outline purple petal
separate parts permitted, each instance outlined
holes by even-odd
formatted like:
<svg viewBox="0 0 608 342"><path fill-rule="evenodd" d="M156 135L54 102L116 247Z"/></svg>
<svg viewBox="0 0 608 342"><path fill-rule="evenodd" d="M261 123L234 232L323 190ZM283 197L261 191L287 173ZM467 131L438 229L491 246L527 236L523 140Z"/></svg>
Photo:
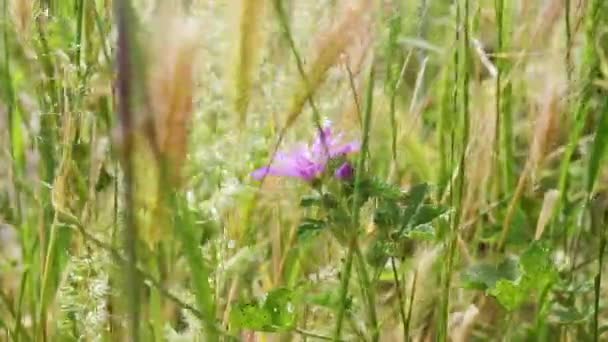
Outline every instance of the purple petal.
<svg viewBox="0 0 608 342"><path fill-rule="evenodd" d="M323 172L325 165L324 163L319 163L308 158L307 156L300 155L296 156L295 163L295 169L298 174L299 178L309 181L316 178Z"/></svg>
<svg viewBox="0 0 608 342"><path fill-rule="evenodd" d="M266 176L270 174L270 167L264 167L257 169L251 173L251 175L254 179L259 180L263 179Z"/></svg>
<svg viewBox="0 0 608 342"><path fill-rule="evenodd" d="M267 166L256 170L251 174L254 179L260 180L267 176L279 176L296 177L300 178L300 174L294 171L294 169L286 168L271 166Z"/></svg>
<svg viewBox="0 0 608 342"><path fill-rule="evenodd" d="M269 165L256 170L252 174L252 178L259 180L267 176L275 176L300 177L300 173L298 170L297 161L288 155L281 155L277 154L274 161Z"/></svg>
<svg viewBox="0 0 608 342"><path fill-rule="evenodd" d="M311 150L312 154L316 156L321 156L325 154L326 148L329 150L333 140L332 136L333 132L330 124L326 124L324 128L318 134L313 143Z"/></svg>
<svg viewBox="0 0 608 342"><path fill-rule="evenodd" d="M307 146L299 146L289 153L277 153L272 163L268 166L255 170L252 174L252 178L259 180L268 175L273 176L280 176L300 178L306 181L310 181L317 177L323 172L325 165L324 163L318 163L309 157L310 153L306 147Z"/></svg>
<svg viewBox="0 0 608 342"><path fill-rule="evenodd" d="M347 180L352 179L355 170L354 169L350 163L346 162L345 162L336 170L334 176L338 179L343 180Z"/></svg>
<svg viewBox="0 0 608 342"><path fill-rule="evenodd" d="M330 155L332 158L352 153L357 152L360 150L360 144L358 141L354 141L349 143L341 145L336 146L332 146L332 148L330 151Z"/></svg>

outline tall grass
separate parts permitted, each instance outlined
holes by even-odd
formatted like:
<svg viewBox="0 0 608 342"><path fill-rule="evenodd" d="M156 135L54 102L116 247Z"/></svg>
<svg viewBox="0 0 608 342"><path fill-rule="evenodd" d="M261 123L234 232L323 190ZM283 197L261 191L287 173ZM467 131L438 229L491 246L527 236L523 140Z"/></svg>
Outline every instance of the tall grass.
<svg viewBox="0 0 608 342"><path fill-rule="evenodd" d="M600 341L606 339L606 200L608 125L606 38L608 7L602 0L528 2L459 0L452 3L354 0L217 2L211 1L0 0L0 169L0 339L19 341L123 340L144 341L286 341L291 340L370 341L477 340ZM259 183L250 176L258 166L284 160L285 153L320 132L329 120L336 131L361 143L360 152L329 164L350 160L355 172L348 189L329 175L311 182L268 175ZM344 206L343 217L335 217L345 238L323 225L333 206ZM389 213L400 219L389 233L382 220ZM413 206L422 182L431 185ZM388 206L383 196L394 199L398 205ZM327 153L331 142L320 136Z"/></svg>

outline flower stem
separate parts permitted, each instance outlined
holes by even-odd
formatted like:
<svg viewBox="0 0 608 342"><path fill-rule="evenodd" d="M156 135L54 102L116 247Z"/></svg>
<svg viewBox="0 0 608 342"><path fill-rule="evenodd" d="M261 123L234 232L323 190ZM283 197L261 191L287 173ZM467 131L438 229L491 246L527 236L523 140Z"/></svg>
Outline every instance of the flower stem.
<svg viewBox="0 0 608 342"><path fill-rule="evenodd" d="M365 265L365 259L358 244L355 240L355 245L354 247L357 258L358 271L360 276L363 288L367 298L368 311L370 323L372 327L372 341L375 342L379 341L379 332L378 323L375 304L375 292L371 281Z"/></svg>
<svg viewBox="0 0 608 342"><path fill-rule="evenodd" d="M395 283L397 295L399 306L400 312L400 316L402 320L403 327L404 341L406 341L408 334L406 329L407 325L407 320L405 312L405 306L403 298L402 290L397 269L395 262L395 258L391 258L391 266Z"/></svg>
<svg viewBox="0 0 608 342"><path fill-rule="evenodd" d="M348 248L348 254L341 273L340 296L340 300L335 328L334 331L333 340L336 341L340 339L342 326L343 323L346 306L348 287L352 269L352 264L355 247L357 244L357 234L353 233L350 240Z"/></svg>

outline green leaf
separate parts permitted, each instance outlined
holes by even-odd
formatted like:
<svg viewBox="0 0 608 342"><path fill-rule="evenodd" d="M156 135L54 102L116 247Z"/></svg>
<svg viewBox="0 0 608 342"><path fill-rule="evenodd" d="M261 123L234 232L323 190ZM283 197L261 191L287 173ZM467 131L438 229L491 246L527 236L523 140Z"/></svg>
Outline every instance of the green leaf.
<svg viewBox="0 0 608 342"><path fill-rule="evenodd" d="M385 265L388 258L394 254L394 244L389 241L385 239L380 238L376 238L370 245L366 252L366 260L372 265L377 268L381 268Z"/></svg>
<svg viewBox="0 0 608 342"><path fill-rule="evenodd" d="M506 309L511 311L519 308L528 296L527 289L522 283L515 281L505 279L501 279L495 284L494 288L490 289L488 293L496 297L496 298Z"/></svg>
<svg viewBox="0 0 608 342"><path fill-rule="evenodd" d="M416 212L409 223L410 228L415 226L427 224L434 220L446 212L445 208L439 206L429 205L422 205L418 207Z"/></svg>
<svg viewBox="0 0 608 342"><path fill-rule="evenodd" d="M420 183L422 184L417 184L412 186L407 193L403 196L402 201L405 205L411 206L418 207L423 201L427 195L429 188L428 184L424 183Z"/></svg>
<svg viewBox="0 0 608 342"><path fill-rule="evenodd" d="M576 280L566 282L562 281L562 282L555 285L554 291L565 297L568 296L582 296L586 295L594 290L594 281L591 279L585 279L587 280L574 281Z"/></svg>
<svg viewBox="0 0 608 342"><path fill-rule="evenodd" d="M335 196L330 193L325 193L321 195L316 193L304 196L300 199L300 206L304 208L319 207L331 208L335 208L338 203Z"/></svg>
<svg viewBox="0 0 608 342"><path fill-rule="evenodd" d="M246 328L258 331L266 331L266 328L271 326L271 322L272 322L270 314L265 310L255 304L239 304L231 310L230 319L231 324L240 328Z"/></svg>
<svg viewBox="0 0 608 342"><path fill-rule="evenodd" d="M537 242L533 242L530 246L520 257L520 261L522 268L526 274L531 275L535 275L544 273L548 271L551 265L548 259L549 255L549 249Z"/></svg>
<svg viewBox="0 0 608 342"><path fill-rule="evenodd" d="M395 227L400 217L401 212L400 209L394 201L382 201L376 210L374 214L374 223L380 228L388 228Z"/></svg>
<svg viewBox="0 0 608 342"><path fill-rule="evenodd" d="M311 283L305 286L301 293L302 299L305 303L330 309L333 311L338 305L341 305L341 299L338 288L337 286L326 282L314 282L316 283ZM352 304L352 299L348 296L346 304L348 310Z"/></svg>
<svg viewBox="0 0 608 342"><path fill-rule="evenodd" d="M19 110L14 109L13 114L11 122L10 133L12 153L12 156L17 166L20 171L24 169L25 163L25 155L24 134L22 124L22 119Z"/></svg>
<svg viewBox="0 0 608 342"><path fill-rule="evenodd" d="M314 195L307 195L302 197L300 201L300 206L305 208L312 207L317 207L321 205L322 201L321 197L317 194L312 194Z"/></svg>
<svg viewBox="0 0 608 342"><path fill-rule="evenodd" d="M508 258L497 265L486 263L481 263L473 265L464 272L463 277L466 287L479 289L482 290L493 288L498 281L502 279L509 280L516 280L522 275L517 260L512 258Z"/></svg>
<svg viewBox="0 0 608 342"><path fill-rule="evenodd" d="M257 331L277 332L290 331L295 325L296 316L293 301L293 294L291 290L284 288L278 288L268 293L263 303L251 303L239 304L231 310L230 319L231 324L239 328L244 328Z"/></svg>
<svg viewBox="0 0 608 342"><path fill-rule="evenodd" d="M264 309L270 314L273 331L285 331L290 330L294 327L296 318L292 291L286 288L280 288L275 290L274 290L267 295L264 305Z"/></svg>
<svg viewBox="0 0 608 342"><path fill-rule="evenodd" d="M521 256L520 261L522 268L532 287L537 288L537 289L543 287L548 283L553 282L557 279L557 272L551 258L549 248L540 242L535 241L530 246Z"/></svg>
<svg viewBox="0 0 608 342"><path fill-rule="evenodd" d="M298 238L306 238L316 234L326 227L326 221L309 218L304 218L298 227Z"/></svg>
<svg viewBox="0 0 608 342"><path fill-rule="evenodd" d="M436 233L434 227L430 224L422 224L417 226L412 229L407 230L406 234L404 235L412 239L417 240L431 241L436 239Z"/></svg>
<svg viewBox="0 0 608 342"><path fill-rule="evenodd" d="M361 199L366 199L372 197L380 199L391 200L397 200L401 195L402 197L402 192L400 188L385 181L377 178L370 178L361 181L360 186L360 193Z"/></svg>
<svg viewBox="0 0 608 342"><path fill-rule="evenodd" d="M586 312L581 312L572 306L568 306L568 307L556 304L551 308L549 319L553 324L568 325L579 324L584 323L589 320L592 315L591 309Z"/></svg>
<svg viewBox="0 0 608 342"><path fill-rule="evenodd" d="M418 215L420 207L423 207L423 203L428 191L428 187L425 183L413 186L402 198L402 203L406 206L402 213L400 221L402 229L406 229L411 226L411 222L418 220L415 215ZM420 222L422 222L424 217L420 217ZM423 216L425 215L423 212Z"/></svg>
<svg viewBox="0 0 608 342"><path fill-rule="evenodd" d="M493 296L508 310L514 310L520 307L523 303L531 294L544 288L557 280L557 273L551 259L550 252L548 248L540 242L534 242L524 251L519 260L512 259L508 259L495 268L487 264L476 265L470 268L465 274L465 281L471 287L482 289L487 289L487 293Z"/></svg>
<svg viewBox="0 0 608 342"><path fill-rule="evenodd" d="M594 184L600 169L601 162L605 154L606 147L608 144L608 97L606 97L603 104L600 118L595 133L593 146L587 172L587 180L586 189L589 194L593 189Z"/></svg>

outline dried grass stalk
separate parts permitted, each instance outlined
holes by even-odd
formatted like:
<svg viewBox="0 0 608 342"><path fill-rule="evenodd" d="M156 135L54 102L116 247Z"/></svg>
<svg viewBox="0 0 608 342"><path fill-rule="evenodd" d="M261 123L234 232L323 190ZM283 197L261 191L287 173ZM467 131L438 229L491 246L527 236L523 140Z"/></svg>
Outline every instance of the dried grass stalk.
<svg viewBox="0 0 608 342"><path fill-rule="evenodd" d="M240 0L237 9L238 25L239 29L236 41L234 61L233 79L234 103L235 109L239 115L241 125L245 122L251 96L251 90L253 86L256 69L259 63L260 53L263 44L262 33L265 9L265 0Z"/></svg>
<svg viewBox="0 0 608 342"><path fill-rule="evenodd" d="M556 203L559 198L559 192L556 190L548 190L544 195L542 207L537 223L535 235L535 240L539 240L541 238L544 231L550 219L553 215Z"/></svg>
<svg viewBox="0 0 608 342"><path fill-rule="evenodd" d="M560 115L558 95L554 89L550 89L543 100L542 109L538 117L534 128L533 137L528 163L530 164L532 181L534 181L537 171L542 165L549 148L553 145L559 134Z"/></svg>
<svg viewBox="0 0 608 342"><path fill-rule="evenodd" d="M151 57L148 72L148 94L152 112L155 143L166 167L168 179L174 185L179 184L181 170L186 158L187 149L188 131L193 111L193 100L195 84L195 68L199 34L194 23L182 18L163 18L158 26L162 30L153 35L154 39L149 56Z"/></svg>
<svg viewBox="0 0 608 342"><path fill-rule="evenodd" d="M16 32L23 37L27 36L27 34L30 30L34 17L34 0L11 0L10 3L9 13L14 23Z"/></svg>
<svg viewBox="0 0 608 342"><path fill-rule="evenodd" d="M368 13L371 8L371 1L364 0L353 6L347 7L342 11L343 15L337 23L327 32L317 37L316 52L306 71L306 80L301 79L296 88L296 92L291 100L287 116L286 126L290 126L299 116L307 100L314 95L316 91L326 79L328 71L334 66L340 63L342 56L358 37L364 36L362 30L367 27L366 22Z"/></svg>

